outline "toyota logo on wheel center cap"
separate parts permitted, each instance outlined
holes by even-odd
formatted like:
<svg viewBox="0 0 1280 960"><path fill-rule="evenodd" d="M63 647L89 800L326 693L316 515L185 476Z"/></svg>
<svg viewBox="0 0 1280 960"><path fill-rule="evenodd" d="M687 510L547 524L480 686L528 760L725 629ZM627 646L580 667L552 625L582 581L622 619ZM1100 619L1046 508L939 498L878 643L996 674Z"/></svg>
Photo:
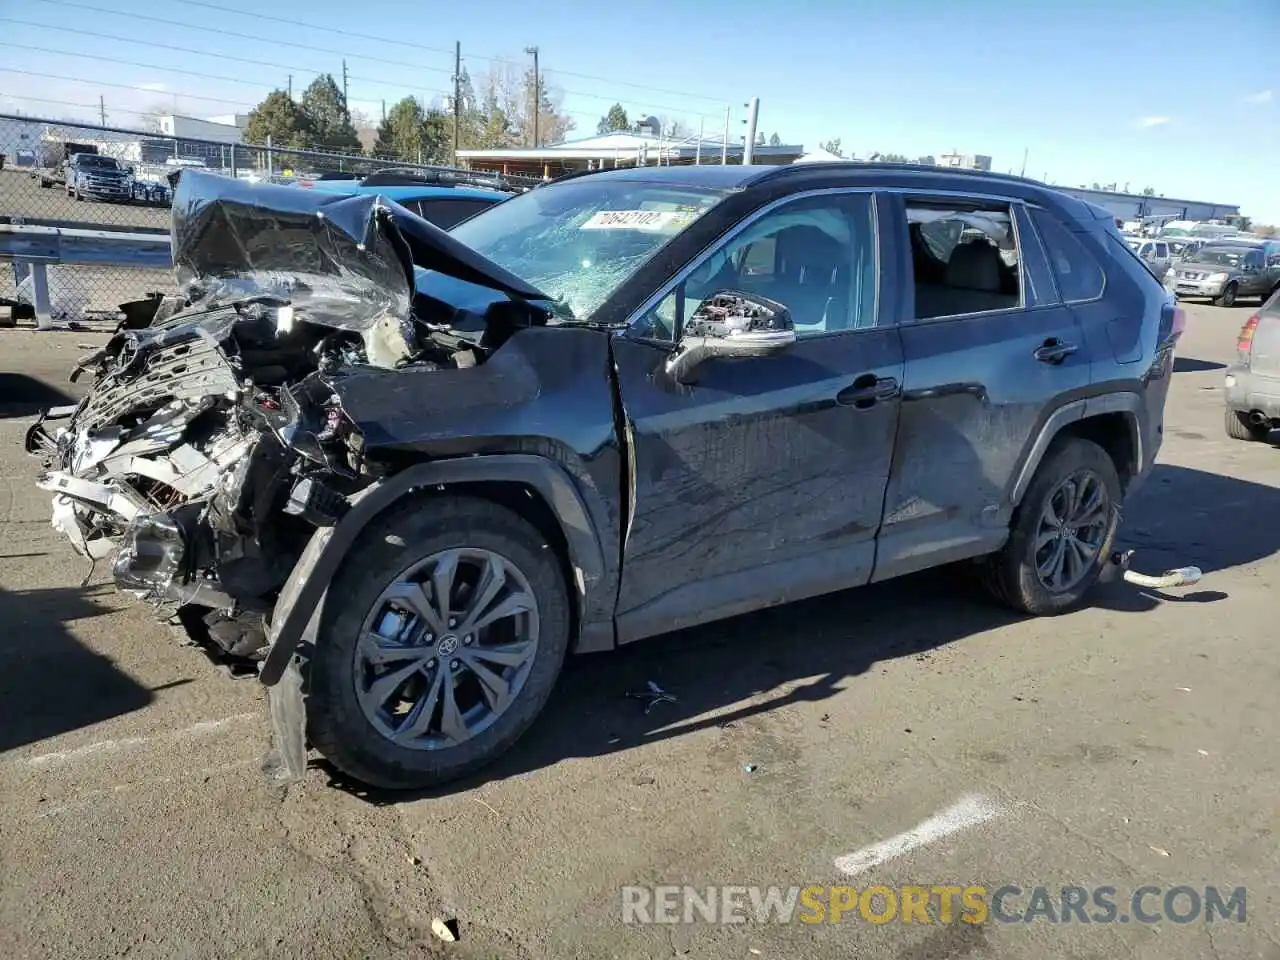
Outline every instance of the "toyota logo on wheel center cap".
<svg viewBox="0 0 1280 960"><path fill-rule="evenodd" d="M455 635L449 634L441 637L437 645L437 653L441 656L449 656L453 654L457 648L458 644L458 639Z"/></svg>

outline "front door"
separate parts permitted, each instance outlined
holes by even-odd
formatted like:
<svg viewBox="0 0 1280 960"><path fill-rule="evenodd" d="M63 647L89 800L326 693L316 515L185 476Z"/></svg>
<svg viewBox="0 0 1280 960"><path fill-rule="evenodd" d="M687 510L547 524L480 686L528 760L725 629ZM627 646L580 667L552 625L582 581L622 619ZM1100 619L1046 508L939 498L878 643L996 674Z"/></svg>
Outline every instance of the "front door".
<svg viewBox="0 0 1280 960"><path fill-rule="evenodd" d="M901 320L905 366L900 427L887 491L875 578L879 580L953 560L989 552L1002 545L1010 518L1008 495L1014 473L1045 414L1059 398L1088 386L1091 373L1081 325L1072 310L1059 301L1028 221L1017 204L949 197L887 196L882 230L895 230L912 263L914 304ZM888 210L895 210L895 224L888 223Z"/></svg>
<svg viewBox="0 0 1280 960"><path fill-rule="evenodd" d="M614 341L614 353L631 461L624 485L630 515L624 539L617 622L619 639L625 641L861 583L870 578L898 415L897 391L904 363L897 329L877 325L877 234L872 199L866 192L812 194L781 201L742 223L713 249L695 259L648 312ZM684 322L702 300L725 289L758 293L789 307L799 339L787 352L769 358L712 360L698 368L696 384L683 386L667 377L663 367Z"/></svg>

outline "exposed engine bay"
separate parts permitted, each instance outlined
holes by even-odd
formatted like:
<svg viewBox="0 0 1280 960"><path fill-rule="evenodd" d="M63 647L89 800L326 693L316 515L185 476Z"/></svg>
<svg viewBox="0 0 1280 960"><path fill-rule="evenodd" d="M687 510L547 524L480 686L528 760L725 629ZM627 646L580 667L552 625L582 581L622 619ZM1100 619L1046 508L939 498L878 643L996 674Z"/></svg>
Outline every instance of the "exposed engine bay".
<svg viewBox="0 0 1280 960"><path fill-rule="evenodd" d="M277 594L316 528L336 523L353 495L388 469L368 456L361 431L343 405L343 382L368 375L467 368L481 364L515 329L547 320L541 294L401 207L377 197L320 195L284 187L249 186L230 179L187 171L174 201L173 254L183 295L162 300L153 318L126 317L106 346L79 361L71 377L93 376L92 388L79 404L47 411L27 434L27 451L45 458L46 470L37 485L53 494L53 522L86 559L111 562L115 580L232 657L258 659L266 652L266 625ZM500 294L477 317L418 291L414 276L421 270L437 271Z"/></svg>

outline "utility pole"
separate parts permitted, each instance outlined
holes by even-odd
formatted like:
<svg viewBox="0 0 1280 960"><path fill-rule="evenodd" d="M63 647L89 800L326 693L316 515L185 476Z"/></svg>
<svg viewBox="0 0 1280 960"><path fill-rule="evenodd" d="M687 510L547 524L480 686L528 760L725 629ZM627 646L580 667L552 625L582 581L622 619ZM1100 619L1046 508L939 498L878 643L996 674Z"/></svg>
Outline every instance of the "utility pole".
<svg viewBox="0 0 1280 960"><path fill-rule="evenodd" d="M288 74L288 96L291 101L292 99L292 74Z"/></svg>
<svg viewBox="0 0 1280 960"><path fill-rule="evenodd" d="M105 127L106 123L105 104L104 97L100 95L100 125Z"/></svg>
<svg viewBox="0 0 1280 960"><path fill-rule="evenodd" d="M342 81L343 103L344 107L347 107L348 87L348 73L345 57L342 62Z"/></svg>
<svg viewBox="0 0 1280 960"><path fill-rule="evenodd" d="M454 118L453 155L453 161L455 168L458 163L458 151L460 144L460 116L462 107L461 102L461 74L460 41L455 41L454 95L453 110Z"/></svg>
<svg viewBox="0 0 1280 960"><path fill-rule="evenodd" d="M727 151L730 134L731 107L726 106L725 117L724 136L722 146L722 150L721 165L727 165Z"/></svg>
<svg viewBox="0 0 1280 960"><path fill-rule="evenodd" d="M1020 175L1025 177L1026 171L1027 162L1029 154L1029 147L1024 147L1024 155Z"/></svg>
<svg viewBox="0 0 1280 960"><path fill-rule="evenodd" d="M533 46L524 48L525 54L531 54L533 58L533 74L534 78L533 101L533 149L539 149L539 119L541 104L541 97L539 63L539 46Z"/></svg>
<svg viewBox="0 0 1280 960"><path fill-rule="evenodd" d="M756 134L759 104L759 99L754 97L745 105L748 109L747 130L742 161L743 165L752 164Z"/></svg>
<svg viewBox="0 0 1280 960"><path fill-rule="evenodd" d="M381 102L381 118L384 123L386 119L386 112L385 97Z"/></svg>
<svg viewBox="0 0 1280 960"><path fill-rule="evenodd" d="M700 165L702 144L704 136L705 122L705 117L700 118L699 134L695 152L695 165Z"/></svg>

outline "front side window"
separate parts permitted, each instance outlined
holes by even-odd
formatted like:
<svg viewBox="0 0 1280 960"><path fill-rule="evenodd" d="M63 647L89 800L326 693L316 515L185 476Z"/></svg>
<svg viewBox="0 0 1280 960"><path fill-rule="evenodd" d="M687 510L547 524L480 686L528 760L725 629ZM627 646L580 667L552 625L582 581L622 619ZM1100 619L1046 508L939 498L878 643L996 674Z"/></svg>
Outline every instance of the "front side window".
<svg viewBox="0 0 1280 960"><path fill-rule="evenodd" d="M667 182L587 177L537 188L502 202L457 225L451 232L456 239L551 296L564 316L585 320L661 248L719 202L728 191Z"/></svg>
<svg viewBox="0 0 1280 960"><path fill-rule="evenodd" d="M1092 300L1101 296L1105 283L1105 275L1097 260L1085 247L1077 237L1049 212L1037 208L1031 210L1031 218L1043 243L1058 286L1060 296L1064 302L1076 302Z"/></svg>
<svg viewBox="0 0 1280 960"><path fill-rule="evenodd" d="M1250 251L1245 258L1245 265L1256 268L1261 268L1264 264L1264 257L1262 251Z"/></svg>
<svg viewBox="0 0 1280 960"><path fill-rule="evenodd" d="M1169 251L1167 245L1163 243L1156 243L1156 254L1157 258L1162 259L1167 258Z"/></svg>
<svg viewBox="0 0 1280 960"><path fill-rule="evenodd" d="M666 340L677 339L684 324L702 301L718 293L729 290L756 294L787 306L799 338L875 325L876 242L871 200L864 194L836 194L801 198L784 204L753 220L706 255L681 283L638 321L639 334Z"/></svg>
<svg viewBox="0 0 1280 960"><path fill-rule="evenodd" d="M911 203L907 208L915 298L915 319L930 319L1017 308L1022 304L1020 257L1011 209L1007 204L966 206L961 209L941 203Z"/></svg>

